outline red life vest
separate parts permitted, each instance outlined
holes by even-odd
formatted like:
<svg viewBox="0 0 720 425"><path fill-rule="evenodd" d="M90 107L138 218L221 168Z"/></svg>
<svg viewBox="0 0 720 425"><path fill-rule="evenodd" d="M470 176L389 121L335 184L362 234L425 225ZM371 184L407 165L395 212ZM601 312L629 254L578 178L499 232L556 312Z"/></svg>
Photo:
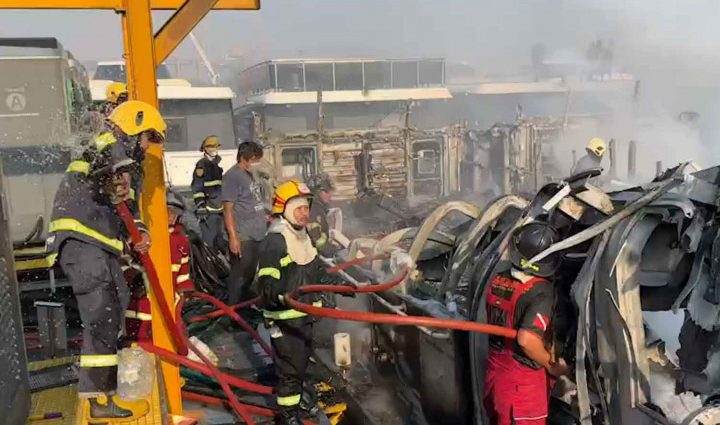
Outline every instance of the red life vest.
<svg viewBox="0 0 720 425"><path fill-rule="evenodd" d="M521 296L531 290L535 284L547 281L543 278L535 277L524 283L510 276L503 274L498 274L493 277L488 289L486 299L486 304L487 320L489 324L515 329L517 303ZM504 348L512 351L516 340L504 338Z"/></svg>

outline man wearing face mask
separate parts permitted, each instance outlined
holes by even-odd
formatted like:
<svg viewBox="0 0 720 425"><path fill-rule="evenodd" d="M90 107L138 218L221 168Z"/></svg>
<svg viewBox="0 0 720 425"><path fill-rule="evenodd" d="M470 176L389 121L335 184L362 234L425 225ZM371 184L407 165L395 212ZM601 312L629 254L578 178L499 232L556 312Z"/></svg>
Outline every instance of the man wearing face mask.
<svg viewBox="0 0 720 425"><path fill-rule="evenodd" d="M221 199L223 169L219 166L221 158L218 154L220 143L217 136L211 135L204 139L199 150L205 154L197 163L194 170L191 187L196 209L196 215L199 221L203 240L213 251L218 252L224 250L223 237L223 207Z"/></svg>
<svg viewBox="0 0 720 425"><path fill-rule="evenodd" d="M278 376L277 399L279 414L276 418L276 425L302 425L300 416L303 383L312 350L313 319L304 313L287 308L283 296L301 286L319 282L328 277L305 227L310 223L310 191L305 184L292 180L277 186L273 199L272 212L274 219L262 246L258 273L259 285L263 301L263 314L269 325L275 357L275 369ZM318 294L307 294L300 299L316 306L322 306Z"/></svg>
<svg viewBox="0 0 720 425"><path fill-rule="evenodd" d="M117 351L118 337L129 295L120 264L120 258L129 239L127 231L115 208L118 203L130 200L133 186L133 176L141 174L136 169L140 166L150 142L163 143L167 126L157 109L144 102L128 101L117 107L108 118L110 130L96 136L79 158L71 162L56 193L47 242L48 251L56 256L62 269L71 282L83 325L83 344L80 359L79 384L79 396L89 400L89 416L102 422L126 421L146 415L149 407L146 401L128 401L120 399L115 393L117 382ZM142 242L132 245L133 250L143 255L150 248L150 237L144 230ZM142 231L145 227L138 223Z"/></svg>
<svg viewBox="0 0 720 425"><path fill-rule="evenodd" d="M237 159L237 164L225 173L222 180L222 191L221 198L223 202L225 227L228 234L230 263L231 267L229 281L229 303L235 304L251 296L251 286L257 268L260 244L264 240L267 227L266 215L263 204L260 185L255 180L251 170L258 165L263 155L262 147L254 142L248 141L240 144L238 148Z"/></svg>

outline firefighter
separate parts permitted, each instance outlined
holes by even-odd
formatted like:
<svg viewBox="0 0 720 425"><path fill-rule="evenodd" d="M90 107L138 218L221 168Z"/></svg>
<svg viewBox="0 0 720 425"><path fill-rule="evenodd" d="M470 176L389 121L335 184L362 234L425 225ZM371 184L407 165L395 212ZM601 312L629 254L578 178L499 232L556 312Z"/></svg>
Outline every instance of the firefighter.
<svg viewBox="0 0 720 425"><path fill-rule="evenodd" d="M180 220L186 209L185 203L177 193L168 188L166 194L170 239L171 270L175 293L175 301L177 302L184 292L194 292L194 286L190 273L190 244ZM151 304L148 294L148 283L142 272L137 274L133 287L133 297L125 313L127 333L131 340L151 341L151 323L152 319ZM182 320L179 316L174 320Z"/></svg>
<svg viewBox="0 0 720 425"><path fill-rule="evenodd" d="M572 169L571 175L576 175L595 168L600 168L603 157L607 149L606 144L604 140L598 137L591 139L586 148L587 154L577 160Z"/></svg>
<svg viewBox="0 0 720 425"><path fill-rule="evenodd" d="M277 424L302 424L299 415L303 384L312 348L313 320L305 314L287 307L284 303L284 295L300 286L321 281L326 275L306 229L309 219L311 193L305 184L295 181L288 181L277 187L273 199L272 213L274 218L262 246L258 273L259 287L263 300L263 314L269 325L275 357L276 372L279 379L277 387L277 402L280 412L276 420ZM323 305L315 294L304 296L303 302L311 302L317 306Z"/></svg>
<svg viewBox="0 0 720 425"><path fill-rule="evenodd" d="M128 93L127 84L120 82L113 82L107 86L106 91L106 100L102 107L102 112L105 116L109 116L114 109L121 104L128 100Z"/></svg>
<svg viewBox="0 0 720 425"><path fill-rule="evenodd" d="M558 232L549 224L542 222L533 222L516 229L511 236L509 251L512 268L508 271L497 274L491 280L487 291L486 306L488 323L518 330L517 339L506 339L494 336L489 338L490 345L484 389L484 404L490 418L490 424L499 425L524 424L529 425L545 425L549 399L547 374L558 376L567 374L568 367L563 359L553 360L553 356L546 348L545 339L552 314L554 292L551 280L559 261L559 257L552 255L534 264L527 261L559 240Z"/></svg>
<svg viewBox="0 0 720 425"><path fill-rule="evenodd" d="M313 194L313 200L310 212L310 223L308 226L308 232L317 250L325 257L332 257L334 253L333 247L329 240L329 227L327 218L329 211L329 205L335 190L334 185L328 174L321 174L313 178L310 182L309 186Z"/></svg>
<svg viewBox="0 0 720 425"><path fill-rule="evenodd" d="M167 126L159 112L149 104L138 101L129 101L116 108L110 115L111 131L99 134L78 160L72 161L56 193L47 243L48 249L57 259L73 288L84 329L79 372L79 396L89 399L89 417L107 422L126 421L146 414L149 406L145 400L129 402L122 400L114 394L117 382L117 345L124 310L129 300L127 286L122 274L120 260L127 237L127 232L115 209L115 204L130 199L132 167L138 167L150 143L163 143ZM139 226L143 232L142 241L132 246L133 250L141 254L147 253L150 247L150 238L143 226Z"/></svg>
<svg viewBox="0 0 720 425"><path fill-rule="evenodd" d="M203 141L199 150L205 155L195 165L191 187L196 210L196 215L199 221L203 240L213 251L218 252L225 248L223 237L224 222L223 217L223 207L221 199L223 171L220 165L221 158L218 154L218 150L221 145L217 136L209 135Z"/></svg>

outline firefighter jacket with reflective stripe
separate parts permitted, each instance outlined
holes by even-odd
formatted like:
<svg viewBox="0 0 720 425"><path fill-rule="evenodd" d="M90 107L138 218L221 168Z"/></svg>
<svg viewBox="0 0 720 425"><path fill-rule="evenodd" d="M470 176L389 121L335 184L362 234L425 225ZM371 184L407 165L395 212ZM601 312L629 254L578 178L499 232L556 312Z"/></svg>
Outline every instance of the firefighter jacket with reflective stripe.
<svg viewBox="0 0 720 425"><path fill-rule="evenodd" d="M184 232L183 226L177 223L174 227L170 228L170 234L171 264L173 280L176 292L190 292L194 291L194 286L190 272L190 244L188 239Z"/></svg>
<svg viewBox="0 0 720 425"><path fill-rule="evenodd" d="M114 173L127 171L134 174L133 168L140 165L128 156L129 150L125 143L117 141L111 133L106 132L96 136L90 146L86 147L79 158L70 163L55 195L47 242L47 248L50 253L58 253L65 239L72 238L94 245L119 256L123 250L127 233L108 192ZM134 211L137 225L144 231L144 227L137 217L137 211Z"/></svg>
<svg viewBox="0 0 720 425"><path fill-rule="evenodd" d="M327 221L327 217L329 209L327 204L323 203L319 198L315 198L312 203L310 211L310 222L308 225L308 232L315 246L320 252L325 254L325 249L328 244L329 226Z"/></svg>
<svg viewBox="0 0 720 425"><path fill-rule="evenodd" d="M305 314L288 308L282 302L281 297L303 285L320 283L324 278L326 273L323 265L317 256L317 252L313 246L305 229L295 230L285 219L276 219L270 228L266 237L262 243L258 274L258 283L263 299L264 314L266 318L276 320L293 319L306 316ZM318 294L306 294L299 299L304 302L315 303L321 301Z"/></svg>
<svg viewBox="0 0 720 425"><path fill-rule="evenodd" d="M552 293L549 300L545 295L551 288L546 279L535 277L522 281L507 273L500 273L493 277L487 290L486 303L486 311L489 324L495 325L518 330L522 328L534 331L541 337L548 328L550 315L552 307ZM515 339L511 339L499 337L490 337L490 346L498 349L502 349L512 352L515 359L534 369L539 369L539 365L525 356ZM531 297L526 296L533 292Z"/></svg>
<svg viewBox="0 0 720 425"><path fill-rule="evenodd" d="M193 198L197 209L201 209L205 208L209 213L218 213L222 212L221 190L222 186L223 169L219 166L220 156L211 159L205 156L198 161L194 169L191 187L193 194Z"/></svg>

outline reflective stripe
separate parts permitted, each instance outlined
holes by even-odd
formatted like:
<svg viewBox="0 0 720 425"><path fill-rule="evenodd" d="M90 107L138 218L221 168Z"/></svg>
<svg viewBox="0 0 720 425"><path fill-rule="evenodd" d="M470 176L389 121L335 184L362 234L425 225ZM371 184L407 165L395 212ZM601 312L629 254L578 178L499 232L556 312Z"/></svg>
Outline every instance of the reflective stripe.
<svg viewBox="0 0 720 425"><path fill-rule="evenodd" d="M267 267L259 269L258 273L258 277L269 276L279 280L281 276L281 273L279 269L270 267Z"/></svg>
<svg viewBox="0 0 720 425"><path fill-rule="evenodd" d="M25 271L39 269L45 269L49 268L53 266L57 257L57 254L51 254L42 258L32 259L19 259L15 260L15 271Z"/></svg>
<svg viewBox="0 0 720 425"><path fill-rule="evenodd" d="M118 365L118 356L115 354L108 355L80 355L80 367L86 368L105 367L110 367Z"/></svg>
<svg viewBox="0 0 720 425"><path fill-rule="evenodd" d="M126 318L133 319L137 319L143 321L151 321L152 319L152 315L148 313L139 312L130 310L126 310L125 315Z"/></svg>
<svg viewBox="0 0 720 425"><path fill-rule="evenodd" d="M211 181L207 181L203 183L204 187L208 187L221 186L222 184L222 180L215 180Z"/></svg>
<svg viewBox="0 0 720 425"><path fill-rule="evenodd" d="M328 239L326 234L324 233L323 232L316 242L316 247L322 247L327 243Z"/></svg>
<svg viewBox="0 0 720 425"><path fill-rule="evenodd" d="M188 264L190 260L190 258L189 256L185 256L181 258L181 264Z"/></svg>
<svg viewBox="0 0 720 425"><path fill-rule="evenodd" d="M190 275L188 274L179 275L176 281L178 283L182 283L187 281L190 280Z"/></svg>
<svg viewBox="0 0 720 425"><path fill-rule="evenodd" d="M205 197L205 194L201 192L200 192L193 194L193 197L194 199L203 198Z"/></svg>
<svg viewBox="0 0 720 425"><path fill-rule="evenodd" d="M118 239L110 238L93 229L86 226L77 220L68 218L61 218L51 222L49 228L49 232L66 231L76 232L97 240L105 244L118 251L122 251L124 247L123 242Z"/></svg>
<svg viewBox="0 0 720 425"><path fill-rule="evenodd" d="M305 317L307 316L307 314L293 309L287 309L289 310L275 311L269 311L267 310L263 311L263 316L268 319L277 320L290 320ZM322 307L322 301L317 301L313 302L312 306L317 307Z"/></svg>
<svg viewBox="0 0 720 425"><path fill-rule="evenodd" d="M105 132L95 137L94 141L97 150L100 151L104 150L108 146L114 144L116 141L116 139L111 132Z"/></svg>
<svg viewBox="0 0 720 425"><path fill-rule="evenodd" d="M301 400L301 395L299 394L295 394L297 395L285 396L278 396L277 399L277 404L280 406L295 406L299 404Z"/></svg>
<svg viewBox="0 0 720 425"><path fill-rule="evenodd" d="M280 266L282 267L286 267L290 264L294 262L293 261L289 255L286 256L280 259Z"/></svg>
<svg viewBox="0 0 720 425"><path fill-rule="evenodd" d="M205 208L209 211L214 212L221 212L223 211L223 207L213 208L215 207L208 206Z"/></svg>
<svg viewBox="0 0 720 425"><path fill-rule="evenodd" d="M85 175L89 174L90 168L90 163L85 161L76 160L71 162L68 166L66 170L67 173L77 172Z"/></svg>
<svg viewBox="0 0 720 425"><path fill-rule="evenodd" d="M182 266L183 265L177 264L172 264L171 267L171 271L174 272L179 272Z"/></svg>

